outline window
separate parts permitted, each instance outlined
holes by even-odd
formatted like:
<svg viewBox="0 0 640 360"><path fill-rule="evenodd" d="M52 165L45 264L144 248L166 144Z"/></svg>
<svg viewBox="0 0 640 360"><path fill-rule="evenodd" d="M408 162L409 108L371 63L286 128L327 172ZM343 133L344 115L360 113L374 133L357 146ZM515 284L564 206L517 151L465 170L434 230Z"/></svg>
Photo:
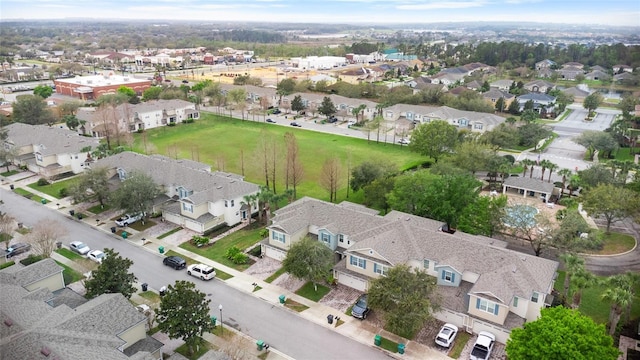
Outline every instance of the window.
<svg viewBox="0 0 640 360"><path fill-rule="evenodd" d="M230 202L230 206L233 207L234 207L234 200L231 200Z"/></svg>
<svg viewBox="0 0 640 360"><path fill-rule="evenodd" d="M357 267L364 269L366 268L366 260L362 258L351 255L350 258L350 264Z"/></svg>
<svg viewBox="0 0 640 360"><path fill-rule="evenodd" d="M340 243L344 243L344 235L342 234L338 234L338 240Z"/></svg>
<svg viewBox="0 0 640 360"><path fill-rule="evenodd" d="M423 265L425 269L429 269L430 261L425 259L423 263Z"/></svg>
<svg viewBox="0 0 640 360"><path fill-rule="evenodd" d="M483 125L481 123L477 123L474 125L474 129L478 129L481 130L483 129Z"/></svg>
<svg viewBox="0 0 640 360"><path fill-rule="evenodd" d="M513 301L513 305L514 307L518 307L518 297L514 297Z"/></svg>
<svg viewBox="0 0 640 360"><path fill-rule="evenodd" d="M42 162L43 158L41 154L36 154L36 158L38 162Z"/></svg>
<svg viewBox="0 0 640 360"><path fill-rule="evenodd" d="M374 263L374 273L381 274L379 275L386 276L387 274L389 269L388 266L386 266L376 263Z"/></svg>
<svg viewBox="0 0 640 360"><path fill-rule="evenodd" d="M496 303L483 299L478 298L476 302L476 308L483 311L496 315L498 315L499 307Z"/></svg>
<svg viewBox="0 0 640 360"><path fill-rule="evenodd" d="M176 190L178 190L178 193L179 199L182 199L190 195L192 193L188 191L188 190L183 187L180 187Z"/></svg>
<svg viewBox="0 0 640 360"><path fill-rule="evenodd" d="M539 298L539 294L537 292L533 292L532 296L531 297L531 301L535 303L537 303Z"/></svg>
<svg viewBox="0 0 640 360"><path fill-rule="evenodd" d="M191 212L192 214L193 210L193 206L192 204L182 203L183 205L182 207L184 211Z"/></svg>
<svg viewBox="0 0 640 360"><path fill-rule="evenodd" d="M449 271L443 270L441 274L441 279L447 282L453 283L454 281L455 283L455 273Z"/></svg>
<svg viewBox="0 0 640 360"><path fill-rule="evenodd" d="M467 126L468 122L468 120L466 119L460 119L459 122L460 125L463 126Z"/></svg>
<svg viewBox="0 0 640 360"><path fill-rule="evenodd" d="M328 244L329 242L330 244L331 237L328 233L321 233L321 241Z"/></svg>
<svg viewBox="0 0 640 360"><path fill-rule="evenodd" d="M272 232L272 239L280 242L285 243L285 234L273 231Z"/></svg>
<svg viewBox="0 0 640 360"><path fill-rule="evenodd" d="M224 201L225 207L228 207L228 201L226 200Z"/></svg>

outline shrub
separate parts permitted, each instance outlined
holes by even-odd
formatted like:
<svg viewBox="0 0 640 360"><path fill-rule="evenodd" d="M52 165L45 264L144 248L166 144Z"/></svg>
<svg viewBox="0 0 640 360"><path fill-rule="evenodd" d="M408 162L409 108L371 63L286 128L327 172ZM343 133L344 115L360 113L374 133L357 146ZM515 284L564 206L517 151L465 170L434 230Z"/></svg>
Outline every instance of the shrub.
<svg viewBox="0 0 640 360"><path fill-rule="evenodd" d="M556 214L556 220L561 220L565 218L567 214L567 209L560 209L562 210L558 210Z"/></svg>
<svg viewBox="0 0 640 360"><path fill-rule="evenodd" d="M194 235L191 240L192 240L195 245L199 247L202 246L206 245L209 243L210 239L207 237L196 235Z"/></svg>
<svg viewBox="0 0 640 360"><path fill-rule="evenodd" d="M261 245L259 244L255 246L248 252L250 255L258 257L261 256Z"/></svg>
<svg viewBox="0 0 640 360"><path fill-rule="evenodd" d="M565 206L568 208L573 208L577 207L577 200L573 198L567 197L562 197L558 202L559 205Z"/></svg>
<svg viewBox="0 0 640 360"><path fill-rule="evenodd" d="M143 133L144 131L144 129L141 129L141 128L137 130L137 133Z"/></svg>
<svg viewBox="0 0 640 360"><path fill-rule="evenodd" d="M61 188L59 191L59 196L62 198L67 197L69 194L68 190L66 189L68 188Z"/></svg>
<svg viewBox="0 0 640 360"><path fill-rule="evenodd" d="M41 255L35 255L31 254L26 258L20 261L21 264L25 266L27 266L37 262L45 258Z"/></svg>
<svg viewBox="0 0 640 360"><path fill-rule="evenodd" d="M44 178L40 178L37 183L37 186L44 186L49 185L49 182Z"/></svg>
<svg viewBox="0 0 640 360"><path fill-rule="evenodd" d="M171 122L166 125L171 127L176 125L175 122Z"/></svg>
<svg viewBox="0 0 640 360"><path fill-rule="evenodd" d="M502 157L509 161L509 162L512 166L515 162L515 157L513 155L507 154Z"/></svg>
<svg viewBox="0 0 640 360"><path fill-rule="evenodd" d="M259 234L259 236L263 238L267 237L269 233L268 229L265 228L265 229L260 230L258 234Z"/></svg>
<svg viewBox="0 0 640 360"><path fill-rule="evenodd" d="M241 252L239 248L235 246L229 248L226 253L226 257L231 260L233 260L235 256Z"/></svg>
<svg viewBox="0 0 640 360"><path fill-rule="evenodd" d="M248 256L245 254L241 252L239 252L233 256L232 261L236 264L240 265L241 264L246 264L248 260Z"/></svg>

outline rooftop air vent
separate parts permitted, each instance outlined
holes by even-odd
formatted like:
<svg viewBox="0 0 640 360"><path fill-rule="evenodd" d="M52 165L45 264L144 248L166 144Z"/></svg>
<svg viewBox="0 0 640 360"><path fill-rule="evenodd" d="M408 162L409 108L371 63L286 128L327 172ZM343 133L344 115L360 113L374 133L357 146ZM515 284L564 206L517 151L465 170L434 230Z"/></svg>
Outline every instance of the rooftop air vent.
<svg viewBox="0 0 640 360"><path fill-rule="evenodd" d="M51 354L51 350L50 349L46 347L42 347L41 351L41 355L42 354L46 357L47 357Z"/></svg>

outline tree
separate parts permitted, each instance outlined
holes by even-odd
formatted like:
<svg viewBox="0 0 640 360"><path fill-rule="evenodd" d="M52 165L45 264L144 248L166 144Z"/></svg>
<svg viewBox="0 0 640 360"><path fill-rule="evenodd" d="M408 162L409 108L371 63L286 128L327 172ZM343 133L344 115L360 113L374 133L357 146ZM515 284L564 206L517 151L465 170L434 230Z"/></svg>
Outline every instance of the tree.
<svg viewBox="0 0 640 360"><path fill-rule="evenodd" d="M6 212L0 212L0 242L5 242L5 249L8 249L10 240L13 238L13 232L15 231L17 223L15 219Z"/></svg>
<svg viewBox="0 0 640 360"><path fill-rule="evenodd" d="M507 110L508 112L509 113L513 115L518 115L520 112L520 106L518 101L517 100L513 100L509 105Z"/></svg>
<svg viewBox="0 0 640 360"><path fill-rule="evenodd" d="M385 323L385 329L397 334L414 333L431 316L431 312L437 309L439 304L432 300L436 287L434 278L423 271L412 268L404 264L398 264L391 268L382 267L380 271L385 275L371 281L368 293L368 300L371 308L382 311Z"/></svg>
<svg viewBox="0 0 640 360"><path fill-rule="evenodd" d="M565 273L564 286L564 298L567 299L569 295L569 291L571 282L571 276L576 273L584 269L584 259L574 254L570 253L565 253L560 255L560 258L564 264Z"/></svg>
<svg viewBox="0 0 640 360"><path fill-rule="evenodd" d="M519 238L529 243L536 256L540 256L543 250L549 247L552 239L552 235L553 227L551 222L545 213L535 213L536 209L526 205L517 204L506 208L506 214L504 220L507 231L514 237Z"/></svg>
<svg viewBox="0 0 640 360"><path fill-rule="evenodd" d="M159 99L160 95L163 91L162 87L158 86L153 86L143 91L143 99L146 101Z"/></svg>
<svg viewBox="0 0 640 360"><path fill-rule="evenodd" d="M601 216L605 218L607 224L605 232L609 233L611 224L616 221L622 220L637 213L640 208L640 201L637 193L628 189L610 184L602 184L590 190L584 195L583 205L586 210L596 216Z"/></svg>
<svg viewBox="0 0 640 360"><path fill-rule="evenodd" d="M291 109L297 113L305 109L304 103L303 103L301 95L296 95L292 101L291 104Z"/></svg>
<svg viewBox="0 0 640 360"><path fill-rule="evenodd" d="M622 314L627 306L629 306L633 303L634 295L634 287L638 285L637 276L629 272L624 274L619 274L608 277L603 283L607 287L601 295L602 300L611 304L608 324L609 334L613 336L616 330Z"/></svg>
<svg viewBox="0 0 640 360"><path fill-rule="evenodd" d="M246 99L247 95L245 89L241 88L235 88L228 91L227 95L234 106L234 109L237 108L241 109L242 120L244 120L244 111L246 107Z"/></svg>
<svg viewBox="0 0 640 360"><path fill-rule="evenodd" d="M106 293L120 293L124 296L129 299L136 290L134 284L137 279L134 274L128 271L133 263L130 259L121 257L117 251L116 253L113 249L105 248L104 250L105 256L97 269L93 270L89 279L85 281L85 287L87 291L86 298L93 298Z"/></svg>
<svg viewBox="0 0 640 360"><path fill-rule="evenodd" d="M53 94L53 90L51 86L45 85L37 85L34 89L33 91L34 95L40 96L41 98L45 99L49 97Z"/></svg>
<svg viewBox="0 0 640 360"><path fill-rule="evenodd" d="M422 216L427 213L424 204L424 195L429 187L438 177L430 171L425 169L412 172L408 172L398 176L396 178L393 190L388 195L388 201L391 208L400 211Z"/></svg>
<svg viewBox="0 0 640 360"><path fill-rule="evenodd" d="M583 102L583 107L588 110L589 114L589 116L591 116L593 111L599 107L604 100L603 96L598 92L594 92L586 97L585 98Z"/></svg>
<svg viewBox="0 0 640 360"><path fill-rule="evenodd" d="M191 282L178 280L174 285L169 285L166 293L161 299L160 306L156 313L156 319L159 330L165 333L172 339L182 339L188 346L189 354L194 354L194 347L200 343L202 334L212 331L214 326L211 321L209 314L210 309L209 306L211 300L206 298L206 294L196 289L195 284Z"/></svg>
<svg viewBox="0 0 640 360"><path fill-rule="evenodd" d="M277 85L276 92L276 94L279 95L279 105L282 101L282 96L287 96L291 94L295 91L296 81L293 79L289 78L281 80Z"/></svg>
<svg viewBox="0 0 640 360"><path fill-rule="evenodd" d="M504 97L501 97L497 99L495 105L495 110L498 112L504 112L505 108L505 101Z"/></svg>
<svg viewBox="0 0 640 360"><path fill-rule="evenodd" d="M293 195L293 199L297 198L297 187L302 181L304 175L304 171L302 163L300 160L299 147L295 136L296 135L290 132L286 132L284 138L285 136L286 152L287 150L286 158L285 181L285 186L287 190L292 185Z"/></svg>
<svg viewBox="0 0 640 360"><path fill-rule="evenodd" d="M97 200L101 206L105 205L109 198L111 191L109 188L109 174L108 169L103 167L104 168L92 168L85 171L74 184L69 191L71 196L76 203L84 202L88 200Z"/></svg>
<svg viewBox="0 0 640 360"><path fill-rule="evenodd" d="M583 132L577 137L572 140L574 142L585 147L589 152L590 156L590 160L593 160L595 155L595 150L604 153L601 155L606 156L618 148L617 142L610 133L592 130L588 130Z"/></svg>
<svg viewBox="0 0 640 360"><path fill-rule="evenodd" d="M154 199L162 193L159 187L149 175L137 172L133 172L123 180L118 188L112 195L112 200L115 205L129 213L136 214L150 212ZM144 216L142 221L144 224Z"/></svg>
<svg viewBox="0 0 640 360"><path fill-rule="evenodd" d="M372 161L366 160L353 168L351 172L350 186L353 191L356 191L367 186L376 180L388 176L394 172L393 165L377 161Z"/></svg>
<svg viewBox="0 0 640 360"><path fill-rule="evenodd" d="M423 155L433 158L436 163L442 155L453 151L456 145L458 137L458 132L456 127L443 120L437 120L429 123L419 125L413 132L409 146L410 149Z"/></svg>
<svg viewBox="0 0 640 360"><path fill-rule="evenodd" d="M330 97L325 96L323 99L321 104L318 110L319 113L326 116L327 118L333 115L337 112L337 110L335 106Z"/></svg>
<svg viewBox="0 0 640 360"><path fill-rule="evenodd" d="M27 239L35 252L44 256L45 257L49 257L56 248L56 243L66 236L67 232L63 225L57 221L50 219L37 223L29 234Z"/></svg>
<svg viewBox="0 0 640 360"><path fill-rule="evenodd" d="M338 158L332 157L333 158L326 159L322 167L320 178L320 185L326 190L330 193L330 202L337 201L337 190L340 185L340 162Z"/></svg>
<svg viewBox="0 0 640 360"><path fill-rule="evenodd" d="M507 197L503 195L499 196L479 196L478 199L464 208L459 218L457 227L461 231L469 234L480 235L491 237L503 228L504 209L507 204Z"/></svg>
<svg viewBox="0 0 640 360"><path fill-rule="evenodd" d="M475 141L464 141L458 145L455 152L451 157L451 162L460 168L468 171L473 174L482 169L486 169L489 162L493 154L491 149L488 145Z"/></svg>
<svg viewBox="0 0 640 360"><path fill-rule="evenodd" d="M21 95L16 97L17 101L13 105L13 121L32 125L47 124L51 126L56 120L54 114L47 108L47 104L42 97L35 95Z"/></svg>
<svg viewBox="0 0 640 360"><path fill-rule="evenodd" d="M305 238L293 244L288 251L285 259L282 264L285 271L297 278L312 282L314 286L315 291L317 291L317 283L326 280L331 273L331 270L334 264L333 253L330 248L325 245L318 240L316 241L306 237Z"/></svg>
<svg viewBox="0 0 640 360"><path fill-rule="evenodd" d="M136 94L135 90L130 87L128 87L124 85L117 87L119 88L115 91L119 94L121 94L127 97L127 99L130 99L136 96Z"/></svg>
<svg viewBox="0 0 640 360"><path fill-rule="evenodd" d="M564 194L564 190L566 187L566 182L569 177L573 174L572 170L564 168L558 171L558 175L562 176L562 185L561 194L559 195L563 196Z"/></svg>
<svg viewBox="0 0 640 360"><path fill-rule="evenodd" d="M78 109L82 106L82 102L77 100L73 100L71 101L67 101L63 102L59 107L61 115L75 115Z"/></svg>
<svg viewBox="0 0 640 360"><path fill-rule="evenodd" d="M65 115L62 120L63 120L69 129L74 131L77 130L78 126L80 126L80 120L74 115Z"/></svg>
<svg viewBox="0 0 640 360"><path fill-rule="evenodd" d="M513 360L536 359L551 359L564 360L587 359L614 360L618 358L619 352L612 339L605 331L604 325L597 324L590 318L575 310L559 307L541 308L541 316L537 320L525 323L523 327L512 329L510 337L507 341L506 350L507 356Z"/></svg>
<svg viewBox="0 0 640 360"><path fill-rule="evenodd" d="M531 175L534 165L536 165L536 161L529 159L526 158L520 161L520 162L523 167L523 177L526 176L527 170L531 170Z"/></svg>
<svg viewBox="0 0 640 360"><path fill-rule="evenodd" d="M390 207L386 196L393 190L395 183L395 178L392 176L387 176L385 177L377 178L369 184L363 187L364 197L363 204L369 207L380 209L385 213L387 213Z"/></svg>

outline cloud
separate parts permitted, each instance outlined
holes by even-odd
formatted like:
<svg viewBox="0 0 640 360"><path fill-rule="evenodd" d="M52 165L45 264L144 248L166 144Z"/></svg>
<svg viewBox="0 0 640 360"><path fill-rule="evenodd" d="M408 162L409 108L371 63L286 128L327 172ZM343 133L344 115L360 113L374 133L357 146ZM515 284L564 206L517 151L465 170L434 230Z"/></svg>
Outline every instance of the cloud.
<svg viewBox="0 0 640 360"><path fill-rule="evenodd" d="M474 1L463 1L461 2L449 1L415 4L398 5L396 8L402 10L423 10L446 9L459 9L477 7L481 7L487 4L487 2L483 0L478 0Z"/></svg>

